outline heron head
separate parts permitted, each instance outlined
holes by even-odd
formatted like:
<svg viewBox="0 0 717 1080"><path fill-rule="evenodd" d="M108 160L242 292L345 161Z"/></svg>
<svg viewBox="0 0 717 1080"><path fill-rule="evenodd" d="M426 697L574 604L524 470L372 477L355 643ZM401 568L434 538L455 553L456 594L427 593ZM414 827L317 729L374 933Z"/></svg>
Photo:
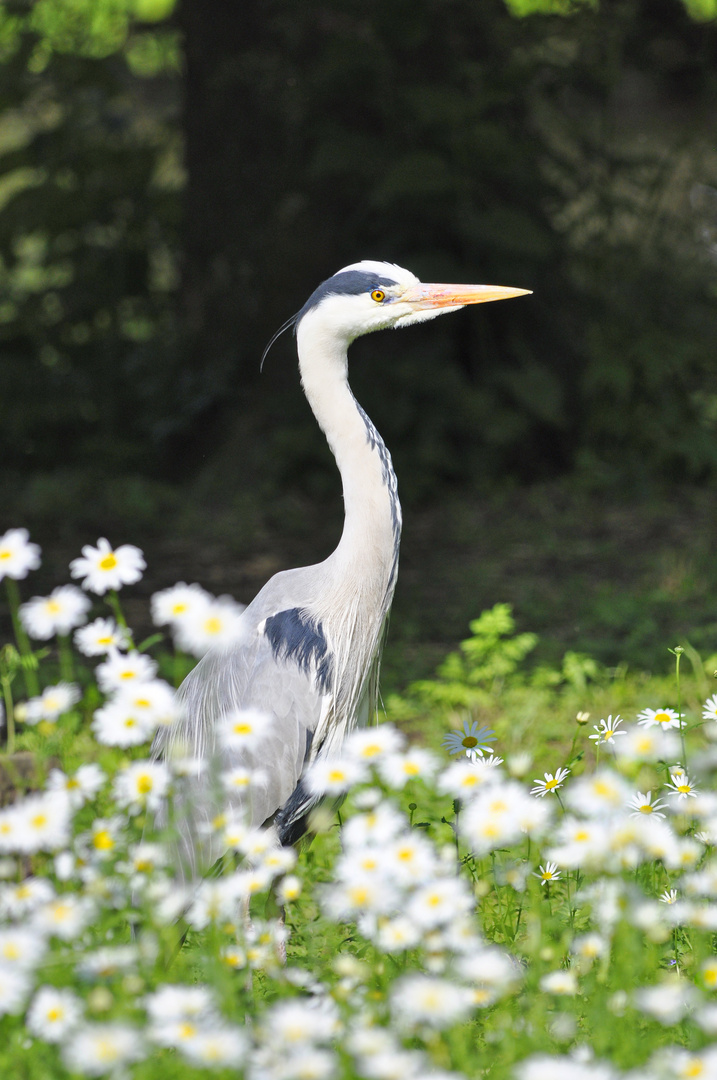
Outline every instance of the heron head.
<svg viewBox="0 0 717 1080"><path fill-rule="evenodd" d="M464 306L528 294L530 290L502 286L431 284L423 283L411 272L394 264L369 260L365 260L345 267L318 286L297 314L285 323L268 344L264 357L281 332L292 326L297 330L305 321L324 334L350 342L358 337L376 330L410 325L428 320L446 312L458 310Z"/></svg>
<svg viewBox="0 0 717 1080"><path fill-rule="evenodd" d="M297 315L296 324L312 312L320 312L322 319L346 331L349 340L377 329L405 326L425 321L452 310L457 310L466 305L502 299L527 294L529 290L501 286L422 283L413 273L394 264L365 260L345 267L318 287Z"/></svg>

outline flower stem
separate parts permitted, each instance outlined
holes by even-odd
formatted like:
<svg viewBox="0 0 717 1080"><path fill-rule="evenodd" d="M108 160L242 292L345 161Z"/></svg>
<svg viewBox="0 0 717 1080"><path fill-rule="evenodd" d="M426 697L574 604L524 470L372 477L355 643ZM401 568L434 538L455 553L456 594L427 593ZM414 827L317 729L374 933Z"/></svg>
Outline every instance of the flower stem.
<svg viewBox="0 0 717 1080"><path fill-rule="evenodd" d="M8 601L14 632L20 655L26 661L22 664L23 676L28 698L39 695L39 683L36 670L37 662L32 650L29 639L19 617L20 597L19 589L15 580L7 576L6 585Z"/></svg>
<svg viewBox="0 0 717 1080"><path fill-rule="evenodd" d="M74 666L74 660L68 635L58 635L58 645L60 668L60 675L62 680L68 682L73 682L75 677Z"/></svg>
<svg viewBox="0 0 717 1080"><path fill-rule="evenodd" d="M108 592L107 600L111 607L115 616L118 625L124 629L128 629L128 625L123 612L117 591L113 589Z"/></svg>
<svg viewBox="0 0 717 1080"><path fill-rule="evenodd" d="M687 756L684 723L682 712L681 685L680 674L680 660L685 648L677 646L673 649L668 650L675 656L676 683L677 697L677 709L683 762L682 762L684 769L687 770Z"/></svg>
<svg viewBox="0 0 717 1080"><path fill-rule="evenodd" d="M0 683L2 687L3 698L5 709L6 733L6 752L9 756L14 752L15 734L14 705L11 688L11 677L3 664L0 676Z"/></svg>

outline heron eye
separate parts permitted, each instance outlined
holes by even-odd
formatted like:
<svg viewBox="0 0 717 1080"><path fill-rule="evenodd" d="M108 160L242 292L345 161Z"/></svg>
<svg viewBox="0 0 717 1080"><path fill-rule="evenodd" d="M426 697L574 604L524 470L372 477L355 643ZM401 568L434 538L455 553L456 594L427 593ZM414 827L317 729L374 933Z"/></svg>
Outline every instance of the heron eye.
<svg viewBox="0 0 717 1080"><path fill-rule="evenodd" d="M382 302L385 298L385 292L380 289L376 289L371 292L371 297L374 301L378 303Z"/></svg>

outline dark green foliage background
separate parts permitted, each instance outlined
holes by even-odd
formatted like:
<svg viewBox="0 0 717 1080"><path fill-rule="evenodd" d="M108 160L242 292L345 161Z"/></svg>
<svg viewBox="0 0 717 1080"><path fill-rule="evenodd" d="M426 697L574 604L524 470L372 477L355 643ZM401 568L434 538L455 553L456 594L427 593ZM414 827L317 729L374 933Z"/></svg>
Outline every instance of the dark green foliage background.
<svg viewBox="0 0 717 1080"><path fill-rule="evenodd" d="M298 393L290 342L278 344L260 383L257 361L267 337L321 279L357 257L386 258L406 264L428 279L493 281L534 288L535 298L440 322L399 339L360 342L354 352L352 377L399 461L404 499L430 497L447 482L463 485L511 477L522 481L578 468L595 477L702 477L715 473L715 262L709 244L715 222L714 161L702 152L712 133L716 91L715 24L692 22L678 0L579 7L573 15L516 17L499 1L445 0L238 5L184 0L168 23L129 22L129 37L88 38L67 0L64 34L7 28L8 13L27 14L28 5L6 2L0 97L5 114L23 118L27 135L0 155L3 185L28 174L0 210L2 393L0 432L3 460L21 475L72 468L115 475L118 470L187 481L228 440L248 466L233 473L238 486L253 472L311 490L331 466ZM165 61L182 43L182 64Z"/></svg>

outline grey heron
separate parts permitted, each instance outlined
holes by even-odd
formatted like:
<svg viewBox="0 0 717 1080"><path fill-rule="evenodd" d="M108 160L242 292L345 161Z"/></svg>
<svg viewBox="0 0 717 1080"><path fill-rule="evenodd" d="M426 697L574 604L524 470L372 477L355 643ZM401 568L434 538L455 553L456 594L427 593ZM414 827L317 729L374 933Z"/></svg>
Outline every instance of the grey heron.
<svg viewBox="0 0 717 1080"><path fill-rule="evenodd" d="M270 579L242 614L243 636L236 646L207 653L179 688L184 718L158 734L153 749L154 756L171 756L177 749L208 765L193 781L190 812L182 823L186 855L193 864L203 843L196 831L198 819L211 819L216 810L212 795L212 769L245 766L262 771L263 783L253 791L249 811L253 826L273 821L281 844L293 844L305 831L307 815L317 800L305 789L301 774L319 756L336 756L346 735L376 716L380 655L397 576L401 520L396 478L388 448L349 387L347 349L354 339L375 330L413 325L467 305L524 295L530 290L480 285L424 284L408 270L386 262L363 261L347 266L321 284L281 330L294 326L301 379L306 397L334 455L342 480L345 515L343 531L334 553L317 565L282 571ZM273 723L259 746L236 755L219 746L215 725L237 709L256 709L271 715ZM222 852L204 851L205 866Z"/></svg>

